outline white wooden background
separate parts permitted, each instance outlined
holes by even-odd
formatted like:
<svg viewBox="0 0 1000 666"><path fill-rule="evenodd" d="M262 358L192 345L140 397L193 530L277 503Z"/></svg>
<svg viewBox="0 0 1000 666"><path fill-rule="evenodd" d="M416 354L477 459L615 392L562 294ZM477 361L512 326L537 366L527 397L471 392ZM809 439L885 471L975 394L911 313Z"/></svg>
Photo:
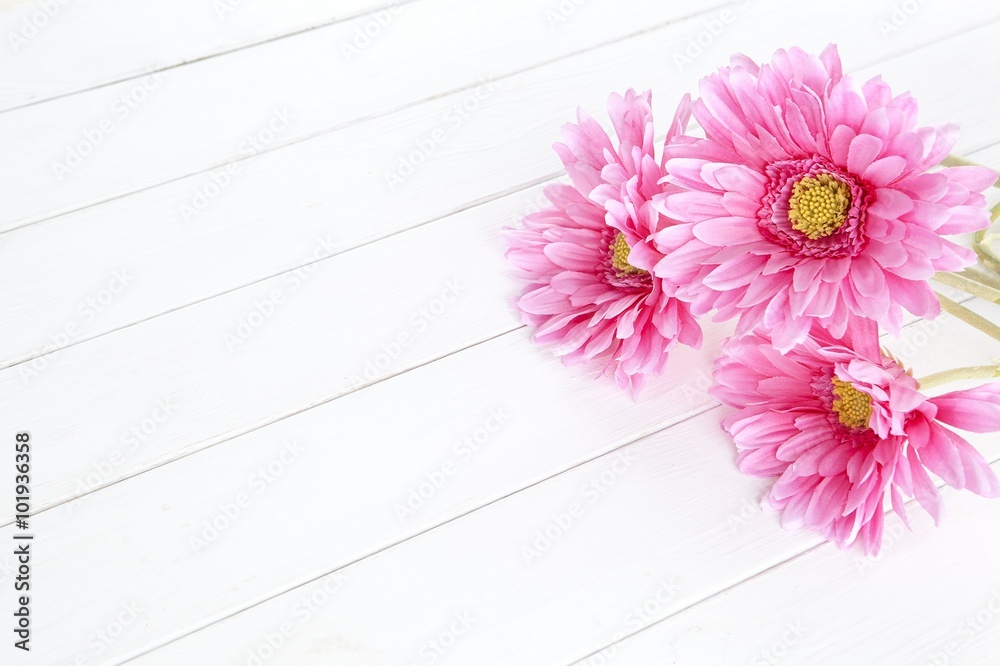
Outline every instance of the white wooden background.
<svg viewBox="0 0 1000 666"><path fill-rule="evenodd" d="M725 411L705 394L709 365L729 327L708 324L703 351L680 350L639 400L533 346L507 303L519 287L508 278L497 232L540 204L542 185L561 175L550 146L579 103L601 119L608 92L651 87L659 119L669 120L676 99L736 50L764 59L777 47L839 45L848 70L864 78L880 72L896 91L913 90L927 123L961 122L960 154L1000 167L1000 4L917 0L829 4L774 0L667 2L660 0L444 0L307 2L303 0L3 0L0 4L0 194L0 440L27 429L34 439L34 634L30 656L3 644L4 664L684 664L988 664L1000 657L1000 502L947 491L947 521L937 530L922 516L910 534L890 515L884 554L876 559L838 550L811 533L788 534L757 503L768 482L741 476L719 421ZM952 321L910 321L902 340L885 342L923 374L997 357L1000 345ZM0 464L1 544L11 544L13 456ZM13 557L1 547L0 580L11 625ZM1000 441L986 434L972 440L1000 469ZM415 168L393 185L387 177L422 146ZM970 301L970 307L996 318L1000 308Z"/></svg>

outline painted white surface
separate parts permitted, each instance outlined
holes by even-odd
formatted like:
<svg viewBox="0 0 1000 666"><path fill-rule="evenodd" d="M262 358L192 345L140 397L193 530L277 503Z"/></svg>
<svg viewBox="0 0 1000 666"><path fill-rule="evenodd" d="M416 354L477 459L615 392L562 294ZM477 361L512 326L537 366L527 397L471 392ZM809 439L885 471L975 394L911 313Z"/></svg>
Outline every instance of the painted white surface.
<svg viewBox="0 0 1000 666"><path fill-rule="evenodd" d="M559 31L551 28L537 0L520 0L494 5L474 5L462 0L421 0L420 5L401 5L387 26L357 55L347 58L341 51L371 19L367 14L269 43L8 112L0 117L0 133L13 135L0 177L13 184L0 219L0 229L10 228L97 203L345 127L451 93L457 94L450 107L487 81L531 68L685 15L682 6L648 0L631 4L631 12L616 11L617 3L604 0ZM395 150L409 150L419 132L396 144ZM436 112L435 125L442 124L441 118L448 108ZM342 157L345 148L327 147ZM394 165L396 155L382 157Z"/></svg>
<svg viewBox="0 0 1000 666"><path fill-rule="evenodd" d="M926 122L958 121L963 127L961 153L1000 165L1000 73L985 65L1000 34L996 5L874 2L837 8L764 0L691 6L642 0L588 2L415 0L400 6L367 47L348 60L339 48L387 6L381 2L271 3L245 1L220 21L211 3L102 2L65 5L0 74L3 205L0 214L0 434L29 429L35 440L35 651L11 664L249 664L334 664L737 664L773 657L779 663L931 664L942 649L949 663L988 663L1000 653L1000 620L969 633L964 619L988 607L996 589L999 503L951 493L947 524L897 535L877 562L838 551L810 534L788 534L754 505L766 483L738 474L730 441L717 427L724 410L704 393L710 363L729 326L708 324L705 350L679 350L638 402L581 368L566 368L532 344L507 303L518 287L508 278L496 232L539 204L542 183L561 176L550 145L579 102L601 119L609 91L652 86L658 117L669 118L672 101L735 50L763 58L778 46L839 44L848 69L915 91ZM902 341L885 340L922 374L996 358L1000 346L957 324L909 321ZM78 168L60 182L50 166L114 109L115 100L161 69L163 77ZM412 175L391 188L385 175L438 128L447 136ZM398 508L428 476L441 484L412 516ZM0 26L16 25L37 3L0 3ZM565 526L539 557L525 555L552 520ZM240 143L273 121L274 139L248 152ZM1000 443L987 434L973 441L998 466ZM708 45L690 63L676 60L699 36ZM11 539L13 511L4 500L0 539ZM0 557L0 585L9 590L11 557ZM366 365L388 351L391 362L366 376ZM1000 308L969 300L969 306L996 319ZM0 475L0 497L11 497L9 475ZM202 195L205 209L184 209Z"/></svg>
<svg viewBox="0 0 1000 666"><path fill-rule="evenodd" d="M0 109L10 109L151 73L365 14L386 24L389 20L378 11L396 14L406 0L339 0L332 2L245 0L175 0L168 5L148 0L105 0L101 2L77 2L73 0L4 0L0 5L0 34L5 35L2 56L5 65L0 72Z"/></svg>

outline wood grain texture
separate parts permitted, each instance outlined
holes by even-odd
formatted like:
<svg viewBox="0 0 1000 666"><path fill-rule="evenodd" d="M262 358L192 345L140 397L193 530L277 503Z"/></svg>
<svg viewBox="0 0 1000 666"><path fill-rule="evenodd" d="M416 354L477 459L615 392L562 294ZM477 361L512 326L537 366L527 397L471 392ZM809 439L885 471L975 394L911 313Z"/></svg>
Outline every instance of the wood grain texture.
<svg viewBox="0 0 1000 666"><path fill-rule="evenodd" d="M994 607L997 503L951 492L942 529L918 518L915 534L892 531L886 554L875 562L822 544L814 534L787 534L756 505L767 484L735 470L732 443L718 427L725 410L706 394L712 361L730 325L707 324L703 350L680 349L637 402L589 369L563 366L531 341L508 303L519 287L509 278L496 233L542 203L542 185L563 176L549 146L578 103L600 118L608 91L653 87L660 121L669 118L671 103L735 50L760 58L793 43L814 50L836 40L849 70L863 79L879 73L898 91L913 90L926 123L957 121L963 129L959 153L1000 165L1000 75L978 64L996 41L1000 10L986 3L916 3L912 11L882 0L840 11L783 0L681 5L650 0L515 1L493 6L452 0L415 0L400 7L357 54L345 50L384 2L272 3L246 0L219 24L212 2L67 4L0 75L0 129L5 205L0 211L0 434L30 429L35 442L32 528L38 532L35 646L29 664L520 664L855 663L933 663L939 650L953 663L985 663L1000 647L1000 625L991 619L971 633L966 620ZM908 317L901 339L882 342L920 376L1000 357L1000 345L952 319L927 322ZM60 181L51 164L107 118L114 123L85 161ZM429 140L434 150L398 183L386 177ZM32 11L37 4L0 1L0 24ZM1000 440L984 434L972 442L1000 466ZM996 321L1000 308L946 291ZM14 558L0 555L0 584L10 585ZM12 513L3 504L0 539L12 538ZM272 136L255 148L246 136L268 129ZM0 474L0 497L12 497L9 475Z"/></svg>
<svg viewBox="0 0 1000 666"><path fill-rule="evenodd" d="M587 666L603 662L625 665L700 663L706 664L831 663L990 664L1000 652L1000 576L997 572L1000 561L1000 503L948 489L943 492L948 511L947 520L937 529L927 514L910 514L915 533L910 534L895 515L886 517L886 549L876 558L848 555L825 543L776 568L762 573L679 614L667 618L577 664Z"/></svg>
<svg viewBox="0 0 1000 666"><path fill-rule="evenodd" d="M38 499L43 507L298 411L351 390L364 368L402 333L416 337L392 359L391 373L399 372L504 332L517 325L505 303L515 287L507 279L495 233L539 202L539 189L522 190L490 205L474 208L417 230L277 276L236 291L0 372L0 382L17 397L11 402L19 418L40 418L53 402L70 404L64 425L47 432L55 463L38 481ZM203 298L219 291L220 284L198 294L204 272L178 276L178 270L203 256L203 270L210 275L238 266L253 272L254 261L240 263L249 246L251 260L269 252L294 266L339 252L339 233L350 234L355 225L335 225L331 234L329 218L314 218L316 235L302 237L300 246L274 235L261 244L256 233L235 234L242 218L232 217L232 225L206 241L172 250L168 227L145 227L159 260L140 253L120 256L118 243L96 246L90 255L102 261L98 274L77 275L79 238L68 244L50 235L33 247L60 245L69 253L54 274L68 298L49 291L33 294L35 280L11 280L21 308L61 300L49 310L46 329L12 328L11 338L31 329L31 338L58 350L67 342L151 316L147 306L162 297L160 311L190 303L192 292ZM128 431L162 410L159 401L188 394L206 396L148 435L161 446L136 446ZM75 445L78 437L102 443L100 457L112 456L125 445L130 452L94 485L78 481L93 472L93 450ZM434 322L419 313L442 295L452 279L474 286ZM941 59L947 52L963 58L959 45L947 42L918 51ZM17 235L43 232L48 224L14 234L4 250L13 256L34 254L17 247ZM935 71L933 58L926 59L922 72ZM114 219L134 220L125 207ZM350 323L363 311L365 328ZM447 167L454 175L462 162ZM273 386L290 387L275 393Z"/></svg>
<svg viewBox="0 0 1000 666"><path fill-rule="evenodd" d="M176 0L167 5L146 0L108 0L98 3L78 3L65 0L22 2L12 1L0 4L0 32L5 38L0 75L0 112L177 66L358 15L394 8L385 0L339 0L334 3L317 3L300 0L277 2L262 0Z"/></svg>
<svg viewBox="0 0 1000 666"><path fill-rule="evenodd" d="M0 135L9 136L4 147L11 157L0 166L0 178L11 184L7 203L0 215L0 230L40 220L250 156L463 89L466 96L485 80L494 79L613 40L650 26L669 22L691 12L678 5L645 1L629 4L623 13L612 0L601 0L556 31L535 0L517 0L500 5L474 6L460 0L423 0L404 5L386 29L356 56L347 59L340 48L356 39L356 30L371 20L364 15L246 50L1 114Z"/></svg>
<svg viewBox="0 0 1000 666"><path fill-rule="evenodd" d="M608 90L621 89L630 84L654 87L659 101L681 94L691 77L659 64L670 55L671 43L658 31L502 80L469 120L456 127L446 120L470 93L461 93L237 163L238 171L214 170L2 235L0 279L11 286L0 295L0 309L11 313L0 336L0 367L35 357L314 261L318 242L323 256L348 250L554 176L560 166L549 147L577 100L599 116ZM1000 88L973 83L974 72L958 78L938 62L962 62L991 43L992 31L983 29L968 37L946 40L860 71L862 78L883 71L887 79L918 89L912 72L919 72L927 89L941 88L948 92L925 100L923 116L929 124L954 119L963 123L961 150L970 155L1000 140L989 104L955 104ZM445 128L450 135L430 159L394 190L388 189L385 176L416 143ZM122 270L133 276L123 294L98 312L85 304ZM508 119L527 106L538 121L512 133ZM683 36L686 24L663 29ZM663 119L671 113L665 102L657 107ZM609 57L617 62L614 69L601 68ZM543 200L536 196L524 206L536 206ZM885 49L900 49L899 42L886 43ZM511 223L524 213L523 209L511 214Z"/></svg>
<svg viewBox="0 0 1000 666"><path fill-rule="evenodd" d="M731 441L718 428L722 410L705 394L708 360L715 355L721 327L715 326L706 350L676 354L669 373L636 405L608 382L594 382L583 370L562 368L528 344L521 330L117 484L35 517L38 529L55 535L50 552L39 565L52 582L75 579L81 566L95 575L73 583L95 618L109 610L96 590L110 584L126 599L141 601L147 621L113 644L111 655L127 656L237 612L284 589L295 589L183 640L162 654L165 664L182 653L211 655L210 662L233 663L233 636L249 636L255 650L257 621L282 625L287 601L298 602L303 584L340 568L369 581L336 604L342 612L304 628L286 662L299 664L314 641L337 646L336 635L350 636L375 653L364 657L379 663L405 663L409 632L434 637L434 616L390 621L379 612L381 595L409 595L398 612L410 611L432 583L444 608L494 613L473 651L497 646L498 631L523 636L494 662L565 663L598 647L581 628L632 599L649 572L683 578L686 594L663 608L678 610L818 543L813 535L782 536L773 518L745 518L764 484L735 471ZM913 322L892 348L921 376L955 364L978 364L996 355L998 346L960 344L970 336L961 321ZM95 626L82 624L50 638L53 657L66 658L73 646L85 645ZM602 592L586 603L567 586L591 584L586 558L601 562ZM85 544L104 522L122 526L103 550L91 553ZM548 546L534 546L536 529L546 530L554 522L553 554L570 550L569 561L548 558ZM988 434L973 440L993 461L1000 457L1000 441ZM561 618L556 632L551 624L525 629L531 613ZM399 576L413 577L413 567L422 573L414 586L398 590ZM610 642L615 634L601 621L597 638ZM996 317L1000 307L974 304L977 311ZM375 640L380 630L395 637L392 646ZM351 648L331 648L337 659L350 658ZM466 653L456 652L454 663L477 663ZM539 584L561 571L560 584ZM628 454L623 464L616 449L625 444ZM63 628L69 617L55 617L52 624ZM190 616L192 603L202 610L197 620ZM492 414L496 433L475 434L490 427Z"/></svg>
<svg viewBox="0 0 1000 666"><path fill-rule="evenodd" d="M636 472L593 503L529 566L519 550L555 521L541 512L565 513L574 501L585 502L581 490L607 471L609 461L597 462L478 514L476 523L455 523L298 589L137 659L138 664L170 664L193 655L209 655L224 664L248 663L252 654L267 654L269 636L288 634L272 653L278 663L406 664L433 663L547 664L572 662L574 652L588 664L749 664L787 633L787 623L800 622L808 631L777 663L826 663L829 655L852 657L866 663L918 663L959 631L957 625L990 603L996 585L997 505L981 498L947 493L950 509L964 515L937 529L918 519L878 561L839 551L809 535L784 533L771 513L748 513L764 488L735 473L719 471L727 458L696 426L709 427L707 421L674 428L679 438L653 437L630 450ZM996 647L996 630L985 632L961 645L970 664ZM933 611L908 614L900 601L919 595ZM706 493L697 473L713 475L724 493ZM681 472L669 460L683 448L690 462ZM749 589L724 592L742 578L736 571L752 577ZM452 632L456 616L472 619L468 632ZM648 628L634 639L610 648L612 639ZM685 524L700 519L698 540L690 538Z"/></svg>
<svg viewBox="0 0 1000 666"><path fill-rule="evenodd" d="M0 415L0 424L16 428L16 419L39 420L50 458L34 477L36 506L45 508L306 409L514 329L519 325L508 304L518 287L509 279L496 233L538 195L537 188L509 196L442 221L224 295L1 371L0 384L12 397L10 414ZM58 421L45 421L54 404L65 405ZM379 282L364 279L378 265ZM98 446L78 447L79 439L102 443ZM114 299L129 299L127 285ZM306 252L324 249L322 241Z"/></svg>

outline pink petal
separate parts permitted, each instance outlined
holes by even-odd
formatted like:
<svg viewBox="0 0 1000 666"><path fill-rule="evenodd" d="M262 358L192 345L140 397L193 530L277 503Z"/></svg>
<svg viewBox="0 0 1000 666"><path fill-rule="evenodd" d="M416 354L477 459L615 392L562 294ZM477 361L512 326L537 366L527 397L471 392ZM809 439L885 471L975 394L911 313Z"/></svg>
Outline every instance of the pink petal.
<svg viewBox="0 0 1000 666"><path fill-rule="evenodd" d="M544 246L544 255L555 264L567 270L583 272L593 272L599 262L592 251L575 244L563 242L554 242Z"/></svg>
<svg viewBox="0 0 1000 666"><path fill-rule="evenodd" d="M975 493L987 497L1000 497L1000 481L982 455L965 440L956 434L936 424L930 424L930 435L926 444L919 448L919 457L926 467L956 489L966 488Z"/></svg>
<svg viewBox="0 0 1000 666"><path fill-rule="evenodd" d="M927 400L937 407L936 419L940 421L967 431L982 433L1000 431L1000 381L971 389L955 391Z"/></svg>
<svg viewBox="0 0 1000 666"><path fill-rule="evenodd" d="M905 214L913 209L914 205L911 197L895 189L882 187L876 190L876 199L869 209L870 213L880 216L887 219L895 219Z"/></svg>
<svg viewBox="0 0 1000 666"><path fill-rule="evenodd" d="M848 157L847 167L849 171L855 174L863 175L867 169L878 156L884 143L878 138L874 136L866 134L860 134L851 141Z"/></svg>
<svg viewBox="0 0 1000 666"><path fill-rule="evenodd" d="M907 162L904 158L897 155L889 155L874 162L866 169L863 175L864 179L877 187L882 187L891 183L897 179L903 172L907 166Z"/></svg>
<svg viewBox="0 0 1000 666"><path fill-rule="evenodd" d="M931 480L924 467L917 457L915 450L911 449L907 457L914 484L914 495L918 502L934 519L935 525L939 525L942 517L942 507L940 493Z"/></svg>
<svg viewBox="0 0 1000 666"><path fill-rule="evenodd" d="M693 230L694 235L701 241L715 246L722 247L739 244L755 242L761 240L760 230L755 220L737 217L717 217L694 225Z"/></svg>
<svg viewBox="0 0 1000 666"><path fill-rule="evenodd" d="M883 243L876 239L870 239L868 245L868 252L870 256L882 266L887 268L896 267L902 265L908 257L908 253L905 247L900 243Z"/></svg>

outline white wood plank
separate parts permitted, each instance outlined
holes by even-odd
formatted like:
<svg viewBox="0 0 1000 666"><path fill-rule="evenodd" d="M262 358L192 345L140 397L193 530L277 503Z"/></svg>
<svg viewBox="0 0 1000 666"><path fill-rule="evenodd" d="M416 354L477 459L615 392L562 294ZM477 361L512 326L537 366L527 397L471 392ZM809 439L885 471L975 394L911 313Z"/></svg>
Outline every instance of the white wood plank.
<svg viewBox="0 0 1000 666"><path fill-rule="evenodd" d="M37 362L0 371L0 387L12 399L0 417L0 424L34 423L39 439L48 443L32 483L36 505L41 507L328 400L377 379L403 371L520 326L507 301L519 288L511 279L496 232L538 192L527 191L415 230L219 297L46 356ZM95 460L108 459L116 453L123 457L98 484L80 484ZM165 411L159 402L174 400L178 405L160 425L146 420ZM323 238L299 249L302 257L323 251ZM380 366L365 376L368 360ZM147 433L130 434L131 428L144 426ZM135 281L142 280L141 267L135 269Z"/></svg>
<svg viewBox="0 0 1000 666"><path fill-rule="evenodd" d="M241 162L239 173L202 174L0 236L0 281L9 286L0 295L0 310L11 314L0 326L0 368L106 333L293 268L310 259L318 239L329 239L330 252L341 252L443 216L462 207L555 175L560 165L548 147L578 100L598 115L609 90L653 85L661 118L671 115L670 105L687 84L675 70L660 65L671 54L665 35L683 35L689 24L679 25L497 82L497 90L424 167L394 191L386 191L384 172L398 161L401 147L438 129L449 109L470 94L462 93ZM881 71L901 89L912 86L921 94L926 122L962 121L961 150L976 158L975 148L1000 141L1000 130L993 121L992 104L1000 104L1000 73L974 73L959 66L993 43L993 31L984 28L969 35L935 44L860 71L865 78ZM122 268L131 276L125 289L98 312L86 299L100 297ZM528 107L539 120L512 138L508 120ZM209 202L203 213L183 215L180 207L193 205L199 195ZM993 76L996 85L985 85L981 79ZM511 211L512 223L525 210ZM229 185L217 189L212 178Z"/></svg>
<svg viewBox="0 0 1000 666"><path fill-rule="evenodd" d="M107 622L108 600L85 590L101 578L116 600L138 600L147 613L143 623L120 637L101 658L113 660L308 579L334 562L345 564L541 479L552 470L585 460L665 421L704 408L705 393L683 384L708 358L688 352L675 359L681 371L658 385L642 405L635 405L625 393L578 370L566 369L529 344L525 333L517 332L348 396L105 489L79 501L32 517L36 531L46 536L47 547L35 562L37 576L50 590L71 571L93 571L92 579L73 582L74 602L70 606L47 600L43 589L34 603L49 610L51 624L36 627L40 658L62 661L87 650L88 637ZM394 505L407 502L409 493L451 461L457 471L412 515L401 516ZM97 527L94 518L118 524L105 549L74 542ZM251 499L227 529L216 515L242 492ZM465 453L480 435L493 411L506 421L472 454ZM304 450L294 459L279 462L286 441L295 441ZM36 465L39 473L54 462L39 448ZM265 475L255 471L273 465L272 481L257 489ZM225 527L218 536L206 531L204 520ZM93 617L93 623L70 623L71 616ZM267 534L270 545L255 542ZM47 435L33 432L37 442Z"/></svg>
<svg viewBox="0 0 1000 666"><path fill-rule="evenodd" d="M291 609L311 588L297 589L149 654L137 663L172 663L199 655L224 663L246 663L249 650L261 651L270 632L291 628L273 663L422 663L432 639L447 631L454 614L470 613L474 627L435 663L546 664L567 662L735 584L749 572L761 572L818 544L815 535L783 533L773 515L760 513L735 524L745 504L752 504L763 490L762 484L734 473L728 444L710 428L719 421L718 409L627 448L629 467L615 478L613 454L447 526L340 571L344 583L320 614L304 623ZM950 532L925 531L897 536L901 544L922 537L913 547L939 538L951 551ZM994 538L984 545L977 525L966 520L958 525L972 530L962 543L980 541L979 554L994 550ZM974 514L979 509L995 520L996 506L978 498L955 509ZM593 482L600 486L604 475L606 491L591 502L582 490ZM851 567L857 567L857 555L831 550ZM979 438L976 442L1000 456L997 443ZM550 542L538 541L538 531L552 526ZM978 601L964 586L959 599ZM844 616L843 635L857 625ZM920 614L906 619L927 628ZM705 478L713 478L712 490L705 489ZM576 503L576 518L565 518ZM657 663L640 659L628 663Z"/></svg>
<svg viewBox="0 0 1000 666"><path fill-rule="evenodd" d="M100 491L32 518L40 543L38 606L51 614L38 624L36 660L114 663L175 638L182 639L139 660L155 663L242 663L288 621L294 636L267 663L426 663L429 641L446 633L456 612L482 609L440 663L565 663L605 644L631 625L628 613L653 598L656 620L797 554L815 542L808 536L775 535L774 517L753 516L755 526L730 537L731 521L761 489L733 471L731 446L715 428L720 410L709 411L627 448L641 455L592 505L580 486L613 467L614 453L545 481L547 477L711 405L699 389L713 349L683 353L639 405L578 369L563 369L517 330L461 352L451 352L515 328L504 299L516 287L507 281L494 232L538 196L536 187L329 260L111 334L47 357L52 364L24 388L14 367L0 374L0 385L14 398L0 418L6 432L29 426L42 442L36 496L50 504L93 471ZM106 211L96 208L64 262L40 250L62 245L61 219L44 222L27 255L51 265L100 255L82 270L59 273L74 295L27 290L21 293L76 321L79 300L102 292L121 258L136 276L111 305L124 307L118 320L95 318L87 336L116 329L275 272L293 265L330 245L337 251L419 224L533 181L512 166L529 152L538 157L568 111L554 103L584 96L547 94L560 67L544 67L532 90L550 103L520 147L493 149L533 97L507 98L506 117L456 136L455 151L464 157L421 172L397 201L344 210L345 192L383 194L351 185L326 196L320 177L297 191L279 167L298 168L297 159L263 164L254 182L267 196L229 195L255 204L216 218L226 231L203 237L200 250L188 234L162 234L155 243L118 243L137 236L96 233ZM954 66L984 48L987 26L961 40L942 42L895 61L901 73L939 91L986 80ZM974 334L930 333L922 322L910 329L920 374L987 353ZM410 335L387 375L434 363L310 409L356 386L348 379L401 333ZM970 16L951 11L919 13L883 42L902 54L919 35L940 36ZM538 562L526 567L520 545L576 500L584 515ZM352 561L343 584L310 622L302 625L305 587L273 596ZM620 54L578 72L570 85L589 89L597 111L610 85L634 56ZM980 141L992 125L983 103L995 93L979 89L946 101L941 118L973 118L973 138ZM223 336L276 288L285 298L249 340L230 355ZM394 504L448 461L459 468L415 515L401 521ZM317 232L279 234L273 219L298 220L297 210L279 199L303 192L298 211L323 200L326 218L311 216ZM497 406L511 417L468 461L456 451L457 438L474 435ZM195 552L190 538L241 496L246 506L216 540ZM312 141L311 166L341 163L367 148L370 130L331 158L335 145ZM425 328L412 323L457 276L463 293ZM394 125L425 130L441 120L433 102L393 118ZM102 650L93 641L119 621L122 603L137 605L139 618ZM748 15L712 47L724 52L762 29ZM423 218L409 211L364 238L369 212L403 210L407 201ZM128 198L116 202L116 231L151 209ZM423 203L464 180L488 183L480 190L463 186L448 205ZM272 214L260 238L236 221L259 210ZM0 237L5 256L26 253L17 232ZM288 418L179 460L182 456L283 416ZM238 255L220 279L197 275ZM966 48L942 61L927 54L942 46ZM184 638L186 633L259 602L264 603ZM457 517L453 522L390 549L385 547ZM120 172L137 170L135 158L121 152ZM329 220L362 219L365 224L337 224L328 242ZM142 233L161 234L164 218L158 216ZM273 484L258 469L280 462ZM657 592L677 586L678 592L659 604ZM826 22L810 38L842 29ZM876 30L855 17L859 36ZM873 42L858 53L881 59ZM979 441L993 459L997 442ZM395 134L401 146L420 133ZM116 250L95 248L95 236ZM303 449L284 448L290 437Z"/></svg>
<svg viewBox="0 0 1000 666"><path fill-rule="evenodd" d="M764 485L735 471L731 441L717 427L722 413L704 393L706 370L723 329L715 326L706 350L677 354L672 371L637 405L610 384L591 381L581 370L563 368L527 343L521 330L96 492L78 503L34 515L34 526L50 544L37 563L38 576L56 591L72 582L77 600L71 608L57 605L40 592L37 606L57 608L39 631L39 643L53 659L65 660L81 651L121 600L138 602L145 619L106 648L108 659L132 655L365 557L347 570L351 582L317 621L297 628L296 647L278 663L320 663L331 658L326 650L312 655L310 646L323 645L347 663L406 663L455 611L477 609L484 617L470 651L447 656L455 663L568 662L611 640L625 612L654 591L660 577L676 577L683 590L662 612L702 599L817 542L811 535L783 535L772 516L755 516L734 528L731 523ZM203 651L208 663L229 663L260 642L257 625L280 627L302 590L294 590L152 654L164 664ZM912 354L918 376L954 364L977 363L997 353L996 345L970 344L977 334L953 319L932 330L921 321L910 328L925 339ZM584 506L583 514L543 558L527 560L521 548L574 500ZM411 515L400 515L396 505L450 461L455 468ZM506 422L468 457L455 446L485 426L491 410L504 412ZM630 446L632 464L614 467L614 447L697 412L702 413ZM500 498L497 503L371 558L366 556ZM988 435L975 440L993 460L1000 456L1000 442ZM502 634L512 635L495 658L486 659ZM521 492L515 492L586 460L592 461ZM94 622L69 625L69 613L82 613ZM345 645L365 646L358 662L353 662ZM1000 307L977 304L975 309L995 316ZM563 618L557 628L538 621L546 616ZM612 482L599 477L609 468L618 470ZM97 589L116 589L113 604ZM380 609L389 596L397 601L391 610ZM258 470L274 465L270 481ZM295 441L302 451L287 451L287 441ZM217 536L203 521L217 522ZM592 477L599 487L583 490Z"/></svg>
<svg viewBox="0 0 1000 666"><path fill-rule="evenodd" d="M761 485L718 470L730 460L697 429L676 433L688 441L658 436L632 447L633 467L529 566L517 550L550 524L539 512L563 512L581 497L579 488L608 471L609 459L585 467L554 484L532 489L500 506L483 509L475 525L455 523L258 606L130 662L140 664L170 664L200 656L229 664L250 664L256 652L271 664L421 664L468 664L569 664L574 654L602 648L613 638L653 624L649 638L659 641L633 649L628 641L583 664L746 664L780 640L791 622L799 621L811 631L797 646L803 656L774 663L912 663L960 638L965 663L987 663L981 656L996 654L997 636L993 628L972 639L960 636L960 623L989 605L995 587L998 503L958 493L946 494L953 516L941 529L917 520L914 534L903 532L892 552L875 563L829 546L783 565L739 599L720 595L704 613L698 605L654 636L657 621L732 586L747 567L761 572L818 545L813 536L783 533L772 514L758 514L734 531L726 524L763 491ZM681 447L697 462L678 473L669 461ZM313 594L321 600L324 585L333 591L313 614L302 611ZM455 617L471 618L469 630L449 636ZM714 490L707 492L698 474L715 477ZM700 519L695 540L687 523ZM911 563L898 565L906 550ZM789 563L796 573L781 577Z"/></svg>
<svg viewBox="0 0 1000 666"><path fill-rule="evenodd" d="M914 534L910 534L895 515L886 517L886 550L876 558L840 552L827 543L691 608L667 618L583 661L578 666L703 663L796 664L828 663L905 664L990 664L1000 653L1000 528L1000 503L948 489L943 493L949 516L938 529L926 514L913 514Z"/></svg>
<svg viewBox="0 0 1000 666"><path fill-rule="evenodd" d="M0 68L0 111L61 96L175 66L347 18L390 8L387 0L339 0L335 3L320 3L297 0L278 2L263 0L175 0L167 4L145 0L104 0L99 3L79 3L68 0L41 0L22 2L14 0L0 3L0 35L4 36L3 59L5 67Z"/></svg>
<svg viewBox="0 0 1000 666"><path fill-rule="evenodd" d="M352 43L371 18L362 16L222 56L0 114L0 130L7 158L0 167L0 177L8 188L0 229L7 229L212 168L255 153L269 150L456 90L477 87L482 80L498 78L692 13L682 6L646 0L622 5L612 0L595 0L554 30L536 0L515 0L502 4L475 6L461 0L423 0L402 6L393 21L357 57L345 58L341 46ZM408 151L416 136L397 147ZM288 113L287 126L278 116Z"/></svg>
<svg viewBox="0 0 1000 666"><path fill-rule="evenodd" d="M350 376L365 373L361 359L373 359L401 333L410 333L408 317L438 297L452 277L471 282L469 298L461 300L393 361L390 371L396 373L516 326L505 302L514 285L507 281L495 235L499 226L524 210L524 200L512 199L420 230L420 240L397 236L389 245L373 246L303 272L288 274L112 336L44 358L39 364L8 369L1 378L13 395L9 417L12 429L27 421L43 423L53 465L47 465L36 483L36 498L41 508L329 399L353 387ZM241 322L256 317L276 289L284 300L273 308L279 316L268 318L250 340L228 355L226 335L239 335ZM163 425L148 420L163 413L160 401L172 398L188 404ZM86 481L96 463L110 460L114 463L101 469L96 484ZM364 329L350 324L351 313L368 312ZM363 279L374 265L380 265L378 282ZM307 256L323 248L317 244L301 250ZM104 443L98 447L80 447L80 441ZM292 388L277 392L270 387L285 384ZM385 332L373 341L371 330ZM526 192L527 201L534 199L538 192ZM373 300L382 307L372 313ZM124 384L119 376L134 378Z"/></svg>
<svg viewBox="0 0 1000 666"><path fill-rule="evenodd" d="M507 301L520 287L509 278L496 233L540 194L538 186L420 228L168 314L0 371L0 385L12 398L0 421L13 431L35 422L49 460L36 471L33 492L37 508L44 508L334 398L369 382L393 375L520 326ZM109 308L132 297L127 284L115 295L117 283L105 288L109 304L99 294L73 322L84 323L89 309ZM302 257L325 254L325 238L301 250ZM119 283L143 280L141 266L120 275Z"/></svg>

